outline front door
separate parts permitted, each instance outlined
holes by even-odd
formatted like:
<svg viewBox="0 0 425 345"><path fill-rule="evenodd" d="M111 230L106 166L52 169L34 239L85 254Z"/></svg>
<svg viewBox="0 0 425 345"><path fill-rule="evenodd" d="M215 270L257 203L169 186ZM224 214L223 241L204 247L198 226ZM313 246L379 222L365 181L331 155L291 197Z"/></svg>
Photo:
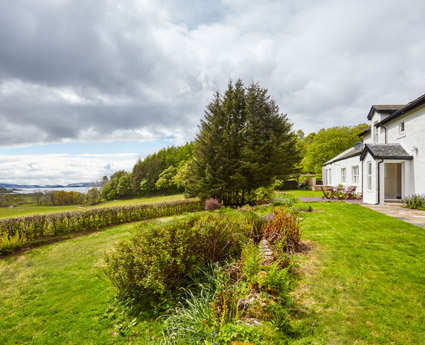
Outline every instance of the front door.
<svg viewBox="0 0 425 345"><path fill-rule="evenodd" d="M402 163L385 163L385 169L384 192L384 200L401 200L402 190L401 192L402 170Z"/></svg>

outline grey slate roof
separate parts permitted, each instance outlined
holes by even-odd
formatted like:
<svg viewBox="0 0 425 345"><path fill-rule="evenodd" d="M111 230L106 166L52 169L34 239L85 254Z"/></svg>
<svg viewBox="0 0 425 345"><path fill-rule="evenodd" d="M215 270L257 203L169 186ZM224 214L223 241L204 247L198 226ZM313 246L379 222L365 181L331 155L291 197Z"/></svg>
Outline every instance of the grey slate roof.
<svg viewBox="0 0 425 345"><path fill-rule="evenodd" d="M409 155L401 145L397 143L398 144L365 144L364 149L361 155L360 159L363 160L368 151L374 159L384 159L405 160L409 160L413 159L413 156Z"/></svg>
<svg viewBox="0 0 425 345"><path fill-rule="evenodd" d="M367 117L368 120L371 120L373 112L375 111L379 113L393 114L395 112L405 107L407 105L372 105L372 106Z"/></svg>
<svg viewBox="0 0 425 345"><path fill-rule="evenodd" d="M338 161L353 157L361 154L362 152L362 150L358 150L354 148L349 148L340 154L334 157L328 161L323 164L322 166L324 166Z"/></svg>
<svg viewBox="0 0 425 345"><path fill-rule="evenodd" d="M365 135L366 135L366 134L371 132L371 127L368 128L357 134L357 135L359 138Z"/></svg>
<svg viewBox="0 0 425 345"><path fill-rule="evenodd" d="M382 125L400 116L425 104L425 94L410 102L406 105L400 109L394 112L389 116L380 122L379 125Z"/></svg>

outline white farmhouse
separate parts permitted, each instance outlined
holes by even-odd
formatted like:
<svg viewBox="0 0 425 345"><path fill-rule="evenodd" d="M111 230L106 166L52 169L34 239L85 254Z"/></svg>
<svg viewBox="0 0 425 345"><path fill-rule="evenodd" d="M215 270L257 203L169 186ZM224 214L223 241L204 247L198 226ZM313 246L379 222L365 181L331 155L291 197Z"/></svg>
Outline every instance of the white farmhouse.
<svg viewBox="0 0 425 345"><path fill-rule="evenodd" d="M425 193L425 95L422 96L405 105L373 105L367 117L371 124L370 128L358 134L362 142L349 149L325 163L322 168L324 184L332 186L342 185L347 186L357 186L357 191L363 193L363 199L364 203L377 204L399 201L408 196Z"/></svg>

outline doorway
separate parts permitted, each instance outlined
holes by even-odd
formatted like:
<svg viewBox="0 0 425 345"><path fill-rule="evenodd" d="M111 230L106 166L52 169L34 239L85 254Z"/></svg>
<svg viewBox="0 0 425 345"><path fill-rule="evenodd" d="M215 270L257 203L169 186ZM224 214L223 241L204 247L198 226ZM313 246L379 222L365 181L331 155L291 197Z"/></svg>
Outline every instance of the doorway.
<svg viewBox="0 0 425 345"><path fill-rule="evenodd" d="M402 163L385 163L385 168L384 191L384 201L398 200L400 201L402 197Z"/></svg>

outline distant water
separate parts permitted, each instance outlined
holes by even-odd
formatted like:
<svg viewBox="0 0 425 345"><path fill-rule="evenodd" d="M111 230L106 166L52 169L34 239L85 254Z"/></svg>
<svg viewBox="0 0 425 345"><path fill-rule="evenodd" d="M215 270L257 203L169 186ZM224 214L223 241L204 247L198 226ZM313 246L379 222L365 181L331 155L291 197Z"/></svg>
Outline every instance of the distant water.
<svg viewBox="0 0 425 345"><path fill-rule="evenodd" d="M38 192L44 192L49 191L47 192L54 191L66 191L68 192L73 191L86 194L92 187L65 187L63 188L21 188L18 190L13 191L16 193L22 194L26 194Z"/></svg>

